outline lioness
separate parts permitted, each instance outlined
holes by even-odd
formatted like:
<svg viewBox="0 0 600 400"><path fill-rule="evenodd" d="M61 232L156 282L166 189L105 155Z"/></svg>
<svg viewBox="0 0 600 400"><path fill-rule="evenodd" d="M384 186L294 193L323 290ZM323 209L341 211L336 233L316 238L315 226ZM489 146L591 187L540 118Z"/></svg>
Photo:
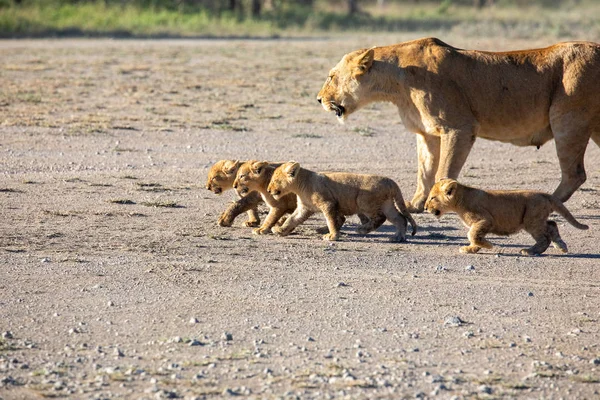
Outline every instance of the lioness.
<svg viewBox="0 0 600 400"><path fill-rule="evenodd" d="M522 255L538 255L544 252L552 241L553 246L566 254L567 246L560 236L556 223L547 220L549 215L554 211L563 216L570 224L579 229L588 229L587 225L579 223L560 201L554 196L542 192L522 190L506 191L485 191L463 185L452 179L442 179L435 184L431 190L425 205L426 210L438 217L449 211L456 212L465 225L470 228L468 236L471 245L460 247L460 253L476 253L482 248L493 248L492 243L485 239L485 234L492 233L502 235L509 235L524 230L531 234L536 241L535 245L529 248L520 250Z"/></svg>
<svg viewBox="0 0 600 400"><path fill-rule="evenodd" d="M335 113L340 121L371 102L386 101L395 104L407 129L417 134L418 170L416 191L409 211L422 211L427 195L436 180L444 177L457 178L477 136L522 146L540 146L554 138L562 176L554 195L564 203L586 180L583 158L590 137L600 147L600 45L588 42L567 42L540 49L505 52L492 52L457 49L435 38L427 38L389 46L359 50L346 54L332 70L317 97L324 108Z"/></svg>
<svg viewBox="0 0 600 400"><path fill-rule="evenodd" d="M260 219L258 215L258 204L263 201L258 193L250 193L249 195L239 199L228 207L219 218L217 222L219 226L227 227L231 226L235 218L243 212L247 212L248 218L244 225L250 227L257 227L260 223ZM220 160L210 168L206 184L206 188L216 194L220 194L232 188L238 168L244 163L237 160Z"/></svg>
<svg viewBox="0 0 600 400"><path fill-rule="evenodd" d="M273 174L278 164L270 164L267 162L254 160L243 163L239 168L233 186L237 191L240 196L246 196L253 192L259 193L262 198L269 207L269 213L262 225L258 228L253 229L253 234L264 234L271 233L271 228L279 221L281 217L288 213L293 213L297 206L296 196L292 193L276 199L268 193L267 188Z"/></svg>
<svg viewBox="0 0 600 400"><path fill-rule="evenodd" d="M277 200L290 193L296 194L298 198L298 206L294 212L281 227L272 229L283 236L287 235L317 211L323 212L326 218L329 233L323 236L324 240L336 241L339 237L339 230L347 216L361 213L370 219L358 227L357 232L361 234L366 234L378 228L387 219L396 226L396 234L392 237L391 241L404 241L408 220L412 226L412 236L416 233L417 225L405 206L399 187L394 181L388 178L378 176L347 173L316 173L300 167L297 162L289 162L283 164L276 169L268 186L268 192Z"/></svg>

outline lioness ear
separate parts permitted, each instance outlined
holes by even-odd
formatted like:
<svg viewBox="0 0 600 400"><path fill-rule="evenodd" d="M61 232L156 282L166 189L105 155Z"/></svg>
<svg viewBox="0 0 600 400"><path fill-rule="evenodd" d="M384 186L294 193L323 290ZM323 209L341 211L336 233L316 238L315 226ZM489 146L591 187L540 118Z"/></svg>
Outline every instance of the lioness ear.
<svg viewBox="0 0 600 400"><path fill-rule="evenodd" d="M294 178L299 170L301 168L300 167L299 163L293 161L288 163L284 170L286 173L290 178Z"/></svg>
<svg viewBox="0 0 600 400"><path fill-rule="evenodd" d="M236 171L239 166L240 162L237 160L228 160L223 164L222 171L227 174L230 174Z"/></svg>
<svg viewBox="0 0 600 400"><path fill-rule="evenodd" d="M365 51L363 54L359 55L357 60L356 75L361 75L369 71L372 65L374 58L374 48Z"/></svg>
<svg viewBox="0 0 600 400"><path fill-rule="evenodd" d="M445 192L448 198L452 197L456 190L457 186L457 182L455 181L451 181L446 185L445 190Z"/></svg>
<svg viewBox="0 0 600 400"><path fill-rule="evenodd" d="M268 163L263 161L262 162L256 161L258 162L254 162L251 167L253 173L258 175L258 173L259 175L267 164L268 166Z"/></svg>

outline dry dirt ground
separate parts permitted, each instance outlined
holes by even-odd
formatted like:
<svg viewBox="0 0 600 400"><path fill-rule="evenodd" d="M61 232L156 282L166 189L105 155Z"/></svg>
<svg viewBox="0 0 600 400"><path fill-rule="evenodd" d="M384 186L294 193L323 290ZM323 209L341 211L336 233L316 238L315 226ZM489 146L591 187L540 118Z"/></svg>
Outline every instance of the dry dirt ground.
<svg viewBox="0 0 600 400"><path fill-rule="evenodd" d="M490 238L498 246L477 255L460 255L457 248L466 243L466 231L455 216L415 215L421 230L405 244L388 243L393 230L389 224L364 238L353 233L358 221L355 217L345 225L341 242L324 243L314 229L324 224L321 216L314 216L291 237L254 236L239 217L231 228L218 227L215 220L235 196L230 192L217 197L203 188L208 167L219 158L297 160L310 169L379 173L396 179L408 199L414 193L416 170L415 137L407 133L392 105L378 104L353 115L344 127L318 106L315 97L329 70L346 51L416 38L422 35L363 36L353 38L263 41L20 40L0 42L0 332L0 399L52 397L80 399L131 398L220 398L234 396L253 398L506 398L591 399L600 397L600 149L591 143L586 154L588 180L566 205L590 230L581 232L555 217L571 252L564 256L551 248L542 257L521 257L518 250L533 243L528 234ZM552 142L537 150L478 140L461 176L464 183L489 188L529 188L552 191L559 183L559 170ZM534 42L483 40L441 36L457 46L494 50L551 44L552 40Z"/></svg>

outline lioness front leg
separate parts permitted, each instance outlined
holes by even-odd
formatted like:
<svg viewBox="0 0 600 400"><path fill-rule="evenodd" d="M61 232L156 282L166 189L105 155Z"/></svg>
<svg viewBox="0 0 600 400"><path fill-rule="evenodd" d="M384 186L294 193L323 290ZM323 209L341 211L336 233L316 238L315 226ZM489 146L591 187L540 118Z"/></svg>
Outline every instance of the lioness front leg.
<svg viewBox="0 0 600 400"><path fill-rule="evenodd" d="M285 223L280 227L272 227L272 231L282 236L286 236L290 234L297 226L301 224L309 218L309 217L315 213L307 209L298 205L295 211L290 217L286 219Z"/></svg>
<svg viewBox="0 0 600 400"><path fill-rule="evenodd" d="M487 221L483 220L478 222L471 225L468 235L470 245L461 247L459 251L462 253L476 253L482 248L486 248L490 249L493 248L493 244L485 239L485 235L489 232L490 225Z"/></svg>
<svg viewBox="0 0 600 400"><path fill-rule="evenodd" d="M441 135L440 160L435 179L437 181L443 178L457 179L471 149L475 141L476 137L475 129L471 127L465 127L458 130L449 130Z"/></svg>
<svg viewBox="0 0 600 400"><path fill-rule="evenodd" d="M423 211L426 200L430 190L434 184L440 158L440 138L433 135L419 133L416 134L417 140L418 167L417 180L417 187L415 193L411 202L406 204L410 213L419 213Z"/></svg>

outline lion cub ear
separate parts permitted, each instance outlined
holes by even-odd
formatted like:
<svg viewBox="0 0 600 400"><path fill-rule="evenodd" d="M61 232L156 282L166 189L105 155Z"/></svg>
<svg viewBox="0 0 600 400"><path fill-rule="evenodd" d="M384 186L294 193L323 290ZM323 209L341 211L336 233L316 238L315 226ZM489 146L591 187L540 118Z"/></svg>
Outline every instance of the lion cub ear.
<svg viewBox="0 0 600 400"><path fill-rule="evenodd" d="M228 160L224 162L222 169L223 172L227 174L231 174L237 170L239 166L240 162L237 160Z"/></svg>
<svg viewBox="0 0 600 400"><path fill-rule="evenodd" d="M444 188L444 191L447 197L450 198L453 196L456 191L457 185L458 185L456 181L452 180L446 184Z"/></svg>
<svg viewBox="0 0 600 400"><path fill-rule="evenodd" d="M371 67L374 60L374 48L372 48L365 51L365 52L358 56L356 70L355 74L358 76L368 72Z"/></svg>
<svg viewBox="0 0 600 400"><path fill-rule="evenodd" d="M300 168L300 164L296 162L292 161L291 161L285 166L284 171L290 178L294 178L297 174Z"/></svg>
<svg viewBox="0 0 600 400"><path fill-rule="evenodd" d="M264 167L268 165L268 162L260 161L261 162L257 161L258 162L255 162L251 165L251 169L253 173L258 175L259 174L263 171Z"/></svg>

